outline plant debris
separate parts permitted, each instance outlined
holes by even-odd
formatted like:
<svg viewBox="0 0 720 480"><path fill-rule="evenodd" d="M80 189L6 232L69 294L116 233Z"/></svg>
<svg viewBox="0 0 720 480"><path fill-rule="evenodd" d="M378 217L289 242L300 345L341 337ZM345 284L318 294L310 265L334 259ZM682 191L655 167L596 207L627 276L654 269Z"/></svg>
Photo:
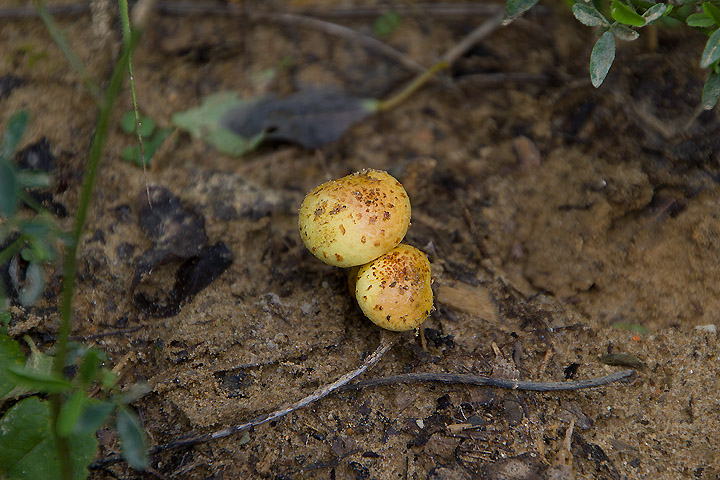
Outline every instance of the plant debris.
<svg viewBox="0 0 720 480"><path fill-rule="evenodd" d="M263 134L266 140L270 140L295 143L309 149L316 148L339 139L351 126L376 112L378 100L355 97L341 91L318 88L299 92L284 97L268 96L257 101L231 108L223 117L220 123L228 129L246 138L252 138Z"/></svg>

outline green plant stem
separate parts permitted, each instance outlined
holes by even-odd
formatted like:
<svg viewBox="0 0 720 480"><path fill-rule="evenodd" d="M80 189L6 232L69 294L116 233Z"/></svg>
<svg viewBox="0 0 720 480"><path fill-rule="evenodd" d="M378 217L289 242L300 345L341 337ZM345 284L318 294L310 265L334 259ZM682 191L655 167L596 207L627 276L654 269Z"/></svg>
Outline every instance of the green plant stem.
<svg viewBox="0 0 720 480"><path fill-rule="evenodd" d="M61 394L57 393L50 395L50 400L51 428L59 461L61 477L65 480L71 480L73 477L73 471L70 448L68 439L58 434L56 426L63 400Z"/></svg>
<svg viewBox="0 0 720 480"><path fill-rule="evenodd" d="M129 82L135 118L135 122L139 148L145 183L148 202L151 203L147 173L143 139L141 131L140 116L137 102L132 65L132 54L127 58L127 65L129 76ZM132 36L129 17L129 13L127 0L118 0L124 41L127 48Z"/></svg>
<svg viewBox="0 0 720 480"><path fill-rule="evenodd" d="M51 16L46 8L44 0L34 0L33 3L38 14L44 23L54 41L61 50L73 68L80 76L83 82L97 103L101 104L103 98L99 87L92 79L82 63L67 42L64 35Z"/></svg>
<svg viewBox="0 0 720 480"><path fill-rule="evenodd" d="M423 86L437 74L437 73L450 67L449 62L441 61L420 75L415 79L403 90L389 99L381 101L377 107L377 111L385 111L393 109L403 102Z"/></svg>
<svg viewBox="0 0 720 480"><path fill-rule="evenodd" d="M77 266L77 252L86 219L96 177L106 139L113 106L122 86L129 55L137 41L137 36L133 36L129 44L116 64L100 107L100 112L90 150L87 167L84 177L74 224L68 248L65 256L62 289L61 312L52 373L62 378L66 360L68 338L71 327L72 306ZM72 464L70 463L69 446L66 438L58 436L55 428L62 403L62 397L54 394L51 398L51 411L52 425L64 480L72 477Z"/></svg>

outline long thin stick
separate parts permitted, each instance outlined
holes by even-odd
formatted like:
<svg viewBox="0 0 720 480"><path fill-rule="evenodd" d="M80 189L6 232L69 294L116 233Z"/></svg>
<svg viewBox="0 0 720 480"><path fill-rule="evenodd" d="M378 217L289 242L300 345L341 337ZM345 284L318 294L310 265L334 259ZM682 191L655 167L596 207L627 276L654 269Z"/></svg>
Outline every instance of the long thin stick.
<svg viewBox="0 0 720 480"><path fill-rule="evenodd" d="M377 17L389 11L393 11L402 16L407 17L429 16L442 18L453 17L483 16L493 14L499 10L505 10L504 5L496 4L452 3L433 4L429 3L399 4L384 4L375 6L340 6L336 7L320 6L311 6L288 7L288 12L327 18L354 18ZM233 9L233 5L224 2L202 1L193 1L189 2L179 1L168 2L164 1L157 2L155 9L162 13L179 15L188 14L222 15ZM86 14L91 10L87 1L80 3L47 6L47 11L54 16L68 16ZM35 17L37 13L34 8L25 6L0 8L0 18L20 18ZM541 6L535 6L532 11L536 13L541 10Z"/></svg>
<svg viewBox="0 0 720 480"><path fill-rule="evenodd" d="M451 3L432 4L432 3L392 4L384 4L373 6L340 6L336 7L320 6L311 6L288 7L288 12L327 18L354 18L377 17L389 11L393 11L404 17L429 16L443 18L478 16L490 15L505 9L503 4ZM197 14L214 15L224 15L234 8L233 4L223 2L199 1L192 2L176 1L169 2L163 1L157 2L155 9L162 13L181 15ZM68 16L86 14L91 10L87 1L79 3L47 6L47 11L54 16ZM37 13L34 8L25 6L0 8L0 18L20 18L35 17ZM535 6L532 12L537 13L542 10L542 6Z"/></svg>
<svg viewBox="0 0 720 480"><path fill-rule="evenodd" d="M465 374L433 373L420 373L399 375L377 378L344 386L340 391L356 390L386 385L433 382L474 385L515 390L544 392L563 391L568 391L598 387L627 378L634 374L634 370L625 370L605 376L580 381L554 382L521 381L508 379L494 378Z"/></svg>
<svg viewBox="0 0 720 480"><path fill-rule="evenodd" d="M488 20L476 28L452 48L445 53L441 60L447 64L452 65L470 49L476 44L488 36L502 24L505 14L505 10L500 10Z"/></svg>
<svg viewBox="0 0 720 480"><path fill-rule="evenodd" d="M380 41L370 36L353 29L334 23L303 15L292 13L252 13L247 16L252 21L266 21L283 24L316 29L325 33L341 37L359 44L374 50L390 59L394 60L406 68L419 74L424 73L427 69L407 55L406 55L387 44Z"/></svg>
<svg viewBox="0 0 720 480"><path fill-rule="evenodd" d="M361 366L354 370L345 374L337 380L316 390L311 394L292 404L267 414L261 415L241 424L231 426L212 433L184 438L154 447L150 452L154 454L164 451L177 449L227 437L234 434L263 424L277 419L323 398L336 391L378 363L382 357L397 341L398 337L389 334L384 336L376 350L364 360ZM114 455L92 463L89 468L98 468L114 464L122 461L122 456Z"/></svg>
<svg viewBox="0 0 720 480"><path fill-rule="evenodd" d="M395 340L383 340L374 353L366 358L361 367L344 375L336 381L317 390L312 394L293 404L271 413L260 416L242 424L232 426L210 434L200 435L170 442L152 449L152 454L194 445L226 437L231 435L279 418L321 399L335 392L342 392L387 385L431 382L463 384L515 390L543 392L578 390L597 387L628 378L634 374L635 370L625 370L605 376L580 381L562 382L540 382L499 379L466 374L424 373L398 375L378 378L352 384L348 383L378 362L385 352L394 345ZM114 455L92 463L90 468L98 468L121 462L122 458L118 455Z"/></svg>
<svg viewBox="0 0 720 480"><path fill-rule="evenodd" d="M439 72L449 68L464 54L478 42L485 38L489 35L501 25L505 14L502 10L475 29L445 53L439 62L428 70L423 72L418 76L397 94L387 99L380 102L377 108L378 111L387 111L393 109L404 101L430 81Z"/></svg>

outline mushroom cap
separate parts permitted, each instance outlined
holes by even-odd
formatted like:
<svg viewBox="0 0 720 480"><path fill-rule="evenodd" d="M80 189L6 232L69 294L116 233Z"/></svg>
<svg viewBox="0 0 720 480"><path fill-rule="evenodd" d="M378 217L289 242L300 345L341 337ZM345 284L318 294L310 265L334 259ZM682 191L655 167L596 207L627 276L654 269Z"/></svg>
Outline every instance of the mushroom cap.
<svg viewBox="0 0 720 480"><path fill-rule="evenodd" d="M411 246L400 244L388 253L361 267L358 272L355 284L355 296L362 311L372 322L383 328L394 331L408 331L417 328L429 315L433 308L433 295L431 287L431 270L429 260L423 252Z"/></svg>
<svg viewBox="0 0 720 480"><path fill-rule="evenodd" d="M298 224L303 243L317 258L330 265L341 267L350 267L364 264L389 251L401 242L410 224L411 208L408 195L400 183L387 172L369 169L327 182L317 187L307 194L300 207Z"/></svg>

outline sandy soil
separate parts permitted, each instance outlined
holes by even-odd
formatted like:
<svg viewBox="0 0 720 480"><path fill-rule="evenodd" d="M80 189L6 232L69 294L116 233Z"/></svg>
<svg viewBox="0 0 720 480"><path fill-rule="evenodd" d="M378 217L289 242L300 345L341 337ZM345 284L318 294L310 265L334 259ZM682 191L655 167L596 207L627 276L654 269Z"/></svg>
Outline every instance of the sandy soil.
<svg viewBox="0 0 720 480"><path fill-rule="evenodd" d="M333 396L249 432L155 456L151 465L163 478L554 479L714 478L720 477L717 314L720 309L720 228L716 112L696 113L705 73L697 66L705 39L689 31L662 30L654 52L641 41L619 44L618 58L604 86L597 91L589 84L587 65L594 37L565 11L545 8L493 34L457 62L449 76L428 86L396 109L371 118L352 128L342 139L311 152L288 144L264 146L242 159L231 158L180 132L147 172L150 184L164 186L204 217L209 243L224 242L234 255L231 267L171 318L151 318L131 303L130 286L137 259L151 244L138 225L138 195L145 188L142 170L121 160L121 150L132 140L118 128L119 117L132 106L127 91L116 114L80 256L75 334L106 351L127 385L149 380L153 391L135 404L154 444L221 429L295 401L356 367L380 342L381 332L363 317L347 293L345 273L320 263L303 246L296 228L296 211L306 191L323 182L363 168L386 169L404 183L413 204L413 222L405 241L427 252L432 262L437 309L425 323L426 351L412 334L404 335L365 378L407 372L474 373L541 381L581 380L621 370L608 354L619 354L638 371L632 381L579 392L537 394L455 385L386 386ZM167 14L155 15L134 59L140 109L166 127L173 113L195 106L208 94L227 89L248 97L274 92L284 94L309 86L340 86L354 94L381 98L403 86L414 73L372 50L314 29L268 22L245 22L227 15ZM0 97L0 128L16 109L29 109L31 118L26 144L46 136L57 159L55 200L73 212L96 116L92 100L37 18L1 19L0 78L12 75L23 81ZM386 42L427 67L488 16L407 15ZM107 79L118 38L98 14L59 15L57 20L94 77ZM56 328L60 268L51 275L47 298L33 308L14 307L12 335L29 334L45 347ZM375 16L327 18L372 36ZM121 464L93 471L92 478L137 478L138 474ZM310 8L313 2L245 3L254 11ZM98 459L118 451L117 439L111 430L101 430ZM154 278L160 289L172 286L172 265Z"/></svg>

